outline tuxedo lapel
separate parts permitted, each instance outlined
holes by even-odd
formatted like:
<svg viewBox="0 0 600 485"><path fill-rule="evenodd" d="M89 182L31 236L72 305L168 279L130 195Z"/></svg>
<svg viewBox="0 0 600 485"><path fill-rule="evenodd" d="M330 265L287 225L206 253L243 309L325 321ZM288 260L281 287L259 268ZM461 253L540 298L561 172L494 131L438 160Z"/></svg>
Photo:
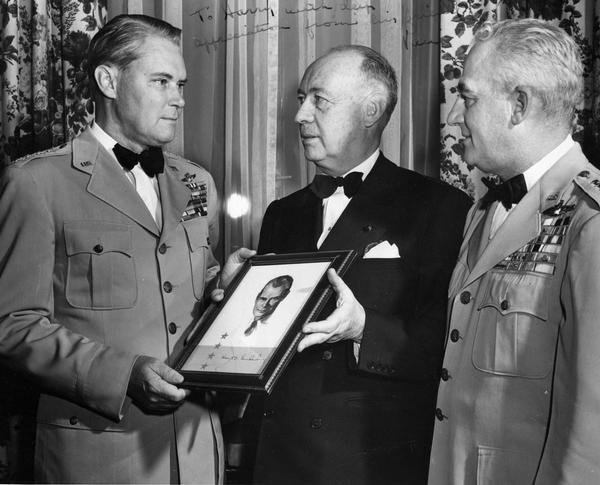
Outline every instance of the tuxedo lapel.
<svg viewBox="0 0 600 485"><path fill-rule="evenodd" d="M392 210L399 209L390 207L389 192L386 188L390 177L386 176L387 170L386 163L390 163L381 155L370 173L365 179L358 192L351 200L326 238L319 249L323 251L327 250L354 249L362 255L369 244L381 241L387 229L388 214ZM397 197L402 197L402 193L398 192Z"/></svg>
<svg viewBox="0 0 600 485"><path fill-rule="evenodd" d="M159 235L159 230L155 221L146 206L137 193L133 185L120 167L101 146L91 133L85 132L73 141L73 167L90 175L87 191L94 196L113 207L157 236Z"/></svg>

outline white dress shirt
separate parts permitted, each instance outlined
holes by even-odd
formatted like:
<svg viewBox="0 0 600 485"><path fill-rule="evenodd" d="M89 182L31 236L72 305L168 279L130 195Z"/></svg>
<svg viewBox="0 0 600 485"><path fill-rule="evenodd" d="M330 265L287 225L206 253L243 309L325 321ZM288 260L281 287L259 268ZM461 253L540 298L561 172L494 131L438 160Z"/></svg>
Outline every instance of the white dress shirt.
<svg viewBox="0 0 600 485"><path fill-rule="evenodd" d="M574 142L570 134L558 146L533 165L523 173L528 191L532 188L551 167L571 149L575 142ZM508 215L514 208L517 204L513 204L508 211L502 204L497 204L492 221L489 238L491 239L506 219Z"/></svg>
<svg viewBox="0 0 600 485"><path fill-rule="evenodd" d="M148 176L138 163L129 171L125 170L119 163L113 151L113 147L118 143L100 127L97 123L93 123L89 129L99 142L107 151L122 170L128 179L134 186L138 194L148 209L155 221L159 229L162 227L162 213L160 199L160 193L157 178Z"/></svg>
<svg viewBox="0 0 600 485"><path fill-rule="evenodd" d="M330 197L323 199L323 223L322 232L317 242L317 249L321 246L324 241L347 206L351 199L346 196L342 187L338 187L334 193ZM375 152L364 161L343 175L344 176L352 172L361 172L363 182L372 169L379 156L380 151L379 147Z"/></svg>

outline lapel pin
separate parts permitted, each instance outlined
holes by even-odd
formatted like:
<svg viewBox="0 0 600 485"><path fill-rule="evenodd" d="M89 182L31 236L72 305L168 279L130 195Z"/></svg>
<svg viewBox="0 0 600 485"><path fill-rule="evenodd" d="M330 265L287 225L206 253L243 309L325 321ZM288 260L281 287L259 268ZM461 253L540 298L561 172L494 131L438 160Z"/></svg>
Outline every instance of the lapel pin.
<svg viewBox="0 0 600 485"><path fill-rule="evenodd" d="M364 226L362 229L364 232L370 232L373 228L373 226L369 224L369 225Z"/></svg>

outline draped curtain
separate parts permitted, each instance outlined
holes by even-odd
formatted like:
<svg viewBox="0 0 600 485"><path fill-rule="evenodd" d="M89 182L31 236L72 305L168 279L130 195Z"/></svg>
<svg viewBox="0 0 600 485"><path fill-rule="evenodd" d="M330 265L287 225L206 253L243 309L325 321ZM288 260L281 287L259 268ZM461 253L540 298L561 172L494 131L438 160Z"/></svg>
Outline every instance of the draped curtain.
<svg viewBox="0 0 600 485"><path fill-rule="evenodd" d="M78 134L93 117L85 70L85 53L90 39L107 19L121 13L143 13L162 18L183 29L183 52L189 77L185 90L186 106L175 140L166 148L202 165L213 174L221 197L221 237L220 258L241 245L256 247L262 215L269 202L303 187L312 177L314 168L305 163L293 117L297 108L296 90L305 67L331 47L352 42L371 46L387 57L397 71L400 88L398 106L384 134L382 147L387 156L400 165L442 179L475 196L480 193L479 174L461 160L460 130L447 126L445 120L456 96L456 86L474 30L487 18L535 16L552 20L569 32L581 46L586 70L586 99L578 114L575 136L593 162L600 142L597 125L600 114L598 83L600 79L597 38L600 9L599 0L565 0L543 1L493 0L226 0L0 0L0 82L2 89L0 128L0 164L33 152L61 144ZM0 369L0 384L3 390L0 402L0 481L27 481L31 474L29 434L36 394Z"/></svg>

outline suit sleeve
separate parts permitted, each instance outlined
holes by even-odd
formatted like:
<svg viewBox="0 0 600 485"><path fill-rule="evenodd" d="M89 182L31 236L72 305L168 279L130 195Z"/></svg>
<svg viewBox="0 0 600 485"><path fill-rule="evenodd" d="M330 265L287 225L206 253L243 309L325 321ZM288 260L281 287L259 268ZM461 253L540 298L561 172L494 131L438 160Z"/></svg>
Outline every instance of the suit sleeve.
<svg viewBox="0 0 600 485"><path fill-rule="evenodd" d="M421 215L422 230L417 241L419 258L414 262L418 276L413 299L409 306L410 310L398 315L388 315L366 308L366 319L357 366L359 370L397 379L410 380L437 379L440 371L445 331L449 280L456 261L461 242L464 223L471 201L467 196L454 189L446 188L439 197L422 201L429 206Z"/></svg>
<svg viewBox="0 0 600 485"><path fill-rule="evenodd" d="M24 168L13 167L7 170L0 184L0 289L0 361L30 376L45 389L54 394L89 408L113 420L120 420L132 365L135 359L134 355L118 351L70 331L53 318L53 284L60 284L60 272L55 273L55 230L51 212L41 189L29 172Z"/></svg>
<svg viewBox="0 0 600 485"><path fill-rule="evenodd" d="M600 366L600 326L599 322L600 308L600 252L597 247L600 236L600 213L586 222L570 249L565 279L562 284L561 300L563 304L565 320L560 328L554 373L551 414L547 438L535 484L561 483L570 484L598 483L600 475L600 422L598 418L600 411L600 381L598 377Z"/></svg>
<svg viewBox="0 0 600 485"><path fill-rule="evenodd" d="M271 240L271 235L275 233L274 228L279 212L278 208L279 206L278 201L272 201L267 208L263 217L260 233L259 242L257 250L258 254L264 254L274 252L276 252L273 246L273 242Z"/></svg>

